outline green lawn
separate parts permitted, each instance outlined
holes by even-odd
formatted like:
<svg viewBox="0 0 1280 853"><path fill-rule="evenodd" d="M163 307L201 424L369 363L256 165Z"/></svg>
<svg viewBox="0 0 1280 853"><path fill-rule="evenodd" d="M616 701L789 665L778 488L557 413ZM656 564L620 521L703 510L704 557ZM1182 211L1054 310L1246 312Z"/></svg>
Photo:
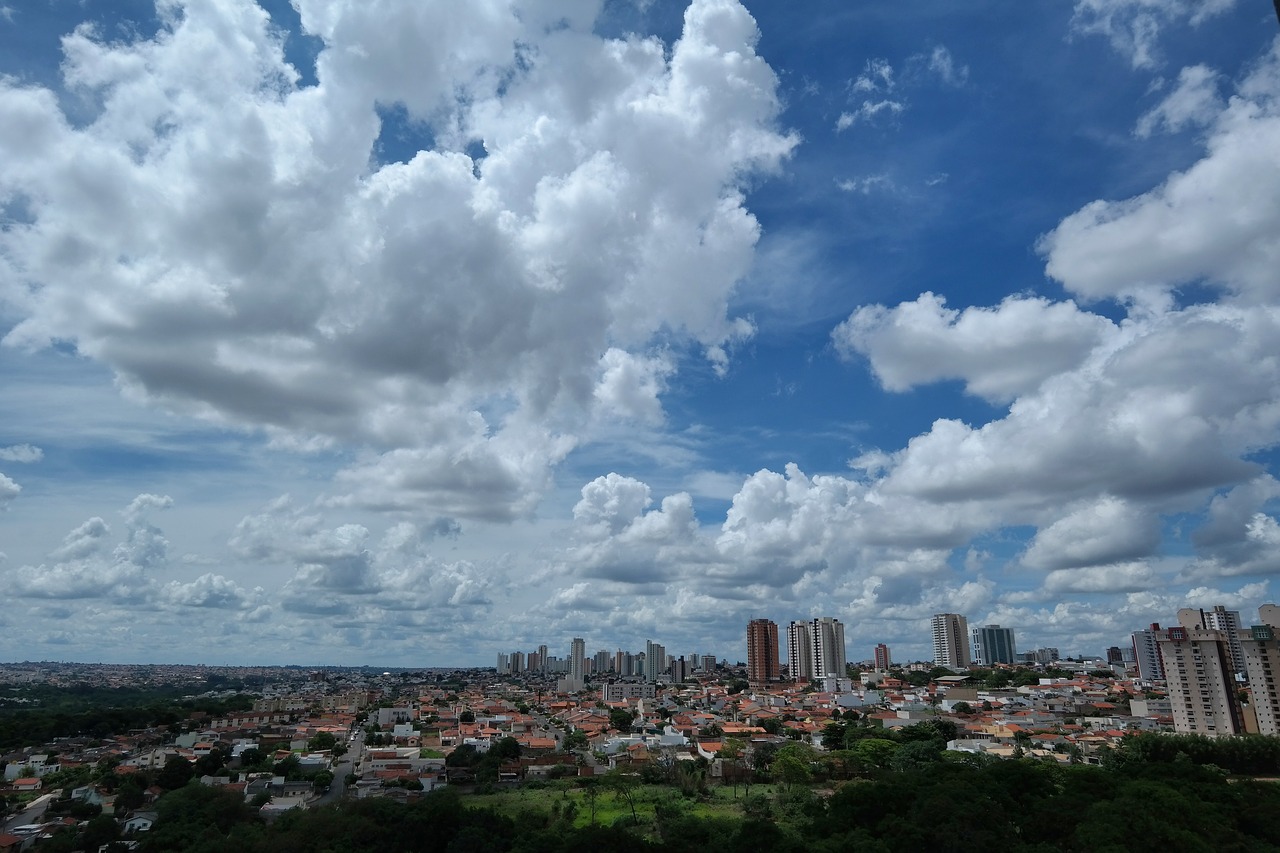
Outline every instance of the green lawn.
<svg viewBox="0 0 1280 853"><path fill-rule="evenodd" d="M561 811L571 802L576 810L575 827L586 827L592 822L591 803L584 791L571 780L549 782L545 788L526 788L489 794L467 795L461 801L468 807L490 809L513 818L532 812L548 815ZM665 785L642 785L635 791L636 815L642 827L654 827L655 803L663 801L678 802L687 813L701 817L741 817L746 788L739 786L736 795L731 787L713 787L700 799L685 799L676 787ZM631 809L627 802L610 791L601 788L595 803L595 821L597 825L608 826L623 818L631 818ZM751 794L772 797L775 793L773 785L756 784L751 787Z"/></svg>

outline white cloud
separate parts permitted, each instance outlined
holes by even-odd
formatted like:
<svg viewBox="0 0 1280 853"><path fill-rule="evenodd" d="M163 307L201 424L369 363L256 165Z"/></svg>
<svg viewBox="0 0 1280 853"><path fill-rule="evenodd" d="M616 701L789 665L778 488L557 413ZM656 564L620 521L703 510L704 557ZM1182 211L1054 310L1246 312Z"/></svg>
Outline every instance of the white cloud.
<svg viewBox="0 0 1280 853"><path fill-rule="evenodd" d="M8 503L15 499L21 491L21 486L17 483L2 473L0 473L0 509L7 508Z"/></svg>
<svg viewBox="0 0 1280 853"><path fill-rule="evenodd" d="M462 7L306 0L297 5L304 29L322 39L315 87L301 87L263 10L248 4L214 2L187 6L152 39L106 43L84 27L65 40L64 83L92 107L87 121L71 125L52 90L0 83L0 193L28 200L30 227L4 232L0 256L26 286L3 294L24 316L5 343L36 348L58 339L111 366L127 394L216 421L266 430L282 445L356 444L368 452L341 477L332 505L387 508L433 516L511 518L529 514L566 451L582 440L599 410L653 424L664 382L676 365L651 353L692 343L724 374L733 347L755 331L747 318L730 316L729 300L751 261L760 230L742 194L754 177L776 169L798 140L777 130L777 78L753 49L758 35L751 15L733 0L696 0L686 11L682 37L669 47L652 38L603 39L591 32L598 3L548 14L538 3L469 3ZM394 163L374 164L381 128L376 105L400 104L434 146ZM80 285L88 274L96 283L88 298Z"/></svg>
<svg viewBox="0 0 1280 853"><path fill-rule="evenodd" d="M58 561L83 559L100 552L105 548L110 529L101 517L93 517L66 535L62 546L50 554L51 558Z"/></svg>
<svg viewBox="0 0 1280 853"><path fill-rule="evenodd" d="M950 51L945 46L939 45L933 48L928 57L927 68L946 84L953 86L963 86L967 82L970 68L966 65L960 65L956 63Z"/></svg>
<svg viewBox="0 0 1280 853"><path fill-rule="evenodd" d="M946 308L944 298L927 292L915 300L890 309L877 305L860 307L831 333L837 351L847 359L858 353L867 357L878 379L888 391L905 391L917 385L948 379L963 379L969 392L995 401L1006 401L1037 388L1047 378L1078 367L1095 347L1114 333L1113 325L1101 316L1079 311L1073 303L1052 303L1042 298L1010 296L995 308L970 307L962 311Z"/></svg>
<svg viewBox="0 0 1280 853"><path fill-rule="evenodd" d="M855 92L866 92L891 91L895 88L894 71L890 63L882 58L874 58L867 61L864 71L850 83L850 89Z"/></svg>
<svg viewBox="0 0 1280 853"><path fill-rule="evenodd" d="M1205 140L1206 156L1186 170L1172 174L1161 186L1127 201L1094 201L1065 219L1040 242L1040 250L1047 258L1047 273L1077 295L1090 300L1166 292L1182 285L1203 282L1247 303L1275 303L1280 297L1280 281L1273 272L1280 266L1280 165L1270 153L1280 148L1280 40L1238 86L1237 94L1213 121Z"/></svg>
<svg viewBox="0 0 1280 853"><path fill-rule="evenodd" d="M1151 555L1160 543L1160 532L1157 518L1128 502L1108 495L1086 501L1036 533L1021 560L1024 565L1032 568L1057 570L1087 567L1105 567L1113 573L1134 572L1133 566L1121 567L1108 565ZM1077 572L1068 572L1064 577L1078 578L1084 576Z"/></svg>
<svg viewBox="0 0 1280 853"><path fill-rule="evenodd" d="M225 577L211 573L206 573L190 583L170 582L158 591L159 601L175 606L236 610L250 606L252 594Z"/></svg>
<svg viewBox="0 0 1280 853"><path fill-rule="evenodd" d="M1100 35L1108 39L1115 50L1128 58L1134 69L1149 69L1161 64L1159 42L1163 30L1170 25L1188 23L1194 26L1213 16L1227 11L1235 6L1235 0L1076 0L1071 25L1073 33Z"/></svg>
<svg viewBox="0 0 1280 853"><path fill-rule="evenodd" d="M1182 68L1175 89L1155 107L1139 118L1134 133L1140 138L1146 138L1161 128L1169 132L1177 132L1188 126L1202 127L1211 124L1221 111L1224 105L1218 93L1219 74L1204 64Z"/></svg>
<svg viewBox="0 0 1280 853"><path fill-rule="evenodd" d="M41 448L28 444L19 444L0 448L0 460L24 463L31 463L38 462L43 459L43 452Z"/></svg>
<svg viewBox="0 0 1280 853"><path fill-rule="evenodd" d="M637 356L617 348L610 348L601 358L602 375L594 391L594 396L602 411L607 415L641 423L658 424L664 419L659 396L665 388L666 379L675 372L675 365L667 354L659 354L648 357Z"/></svg>
<svg viewBox="0 0 1280 853"><path fill-rule="evenodd" d="M897 116L905 110L906 106L902 101L886 100L876 101L865 101L852 112L846 111L841 113L837 120L835 127L837 133L846 130L858 123L873 123L883 115L892 116Z"/></svg>
<svg viewBox="0 0 1280 853"><path fill-rule="evenodd" d="M1051 594L1074 593L1108 593L1141 591L1161 586L1162 581L1147 564L1139 562L1124 563L1052 570L1045 576L1044 590Z"/></svg>

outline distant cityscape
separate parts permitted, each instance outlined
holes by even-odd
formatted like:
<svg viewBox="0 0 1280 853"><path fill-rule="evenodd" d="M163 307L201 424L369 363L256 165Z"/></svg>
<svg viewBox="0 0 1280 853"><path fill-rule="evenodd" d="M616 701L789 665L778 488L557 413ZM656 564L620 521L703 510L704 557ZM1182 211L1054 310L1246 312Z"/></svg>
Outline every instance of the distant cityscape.
<svg viewBox="0 0 1280 853"><path fill-rule="evenodd" d="M1109 647L1097 659L1079 662L1137 681L1159 695L1153 705L1177 732L1215 736L1248 733L1280 735L1280 703L1274 675L1280 670L1280 607L1268 603L1259 608L1259 623L1245 629L1239 612L1218 604L1209 610L1186 608L1177 611L1177 625L1163 629L1158 622L1133 632L1127 645ZM555 685L559 693L583 692L590 680L610 682L602 685L604 702L654 697L657 684L682 684L694 674L707 674L730 664L711 654L670 655L662 644L647 640L644 651L599 650L588 658L584 638L573 638L567 658L551 655L547 644L529 652L499 653L496 670L499 675L536 674L559 677ZM851 667L846 654L844 625L834 617L790 622L785 629L787 661L782 662L779 624L767 618L751 619L746 628L746 679L755 688L781 682L816 683L827 692L839 692L857 672L884 673L895 668L890 646L879 642L868 659ZM1026 666L1048 667L1063 663L1055 646L1018 653L1014 629L993 624L970 627L964 614L938 613L930 618L933 661L916 661L896 668L914 672L945 668L959 674L974 668Z"/></svg>

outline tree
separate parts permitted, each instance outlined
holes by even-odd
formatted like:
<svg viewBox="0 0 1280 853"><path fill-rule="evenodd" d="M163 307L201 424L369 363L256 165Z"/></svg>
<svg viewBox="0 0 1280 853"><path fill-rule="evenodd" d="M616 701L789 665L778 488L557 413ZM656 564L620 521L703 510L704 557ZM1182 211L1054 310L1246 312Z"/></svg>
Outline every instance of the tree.
<svg viewBox="0 0 1280 853"><path fill-rule="evenodd" d="M618 708L614 708L609 711L610 727L623 732L629 732L636 715L630 710Z"/></svg>
<svg viewBox="0 0 1280 853"><path fill-rule="evenodd" d="M624 773L620 768L610 771L602 777L603 784L614 794L616 800L625 802L629 807L633 822L638 822L638 817L636 811L636 794L641 782L639 777L631 773Z"/></svg>
<svg viewBox="0 0 1280 853"><path fill-rule="evenodd" d="M325 769L316 773L312 778L312 785L314 790L321 793L328 790L334 778L333 774Z"/></svg>
<svg viewBox="0 0 1280 853"><path fill-rule="evenodd" d="M320 751L332 749L337 744L337 740L336 736L329 732L319 732L308 740L307 745L308 750L313 751Z"/></svg>
<svg viewBox="0 0 1280 853"><path fill-rule="evenodd" d="M476 720L475 714L470 710L465 710L460 713L458 718L460 723L474 723Z"/></svg>
<svg viewBox="0 0 1280 853"><path fill-rule="evenodd" d="M170 756L166 761L164 766L156 776L156 785L168 791L173 791L183 787L193 778L195 771L194 765L186 759L179 756Z"/></svg>
<svg viewBox="0 0 1280 853"><path fill-rule="evenodd" d="M502 738L496 743L491 746L489 753L500 763L504 761L513 761L519 759L521 752L521 747L518 741L513 737L507 736Z"/></svg>
<svg viewBox="0 0 1280 853"><path fill-rule="evenodd" d="M563 744L564 751L571 751L577 749L585 749L588 745L588 739L585 732L581 730L575 730L566 735Z"/></svg>
<svg viewBox="0 0 1280 853"><path fill-rule="evenodd" d="M96 851L101 847L116 841L120 838L120 827L114 818L108 815L101 815L88 821L80 837L80 843L86 851Z"/></svg>

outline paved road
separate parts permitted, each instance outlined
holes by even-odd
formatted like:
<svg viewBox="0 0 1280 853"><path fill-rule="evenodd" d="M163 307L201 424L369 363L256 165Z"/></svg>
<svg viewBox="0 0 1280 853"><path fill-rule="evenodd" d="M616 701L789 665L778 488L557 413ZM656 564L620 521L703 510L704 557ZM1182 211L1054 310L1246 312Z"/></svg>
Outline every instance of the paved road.
<svg viewBox="0 0 1280 853"><path fill-rule="evenodd" d="M359 761L363 751L363 739L364 735L361 730L353 740L347 743L348 752L335 763L332 770L334 780L329 790L315 801L314 805L318 807L341 801L345 797L346 787L345 777L354 771L355 764Z"/></svg>
<svg viewBox="0 0 1280 853"><path fill-rule="evenodd" d="M61 795L61 790L55 790L41 796L28 805L26 809L4 823L4 830L9 833L13 827L31 824L40 823L49 803Z"/></svg>

